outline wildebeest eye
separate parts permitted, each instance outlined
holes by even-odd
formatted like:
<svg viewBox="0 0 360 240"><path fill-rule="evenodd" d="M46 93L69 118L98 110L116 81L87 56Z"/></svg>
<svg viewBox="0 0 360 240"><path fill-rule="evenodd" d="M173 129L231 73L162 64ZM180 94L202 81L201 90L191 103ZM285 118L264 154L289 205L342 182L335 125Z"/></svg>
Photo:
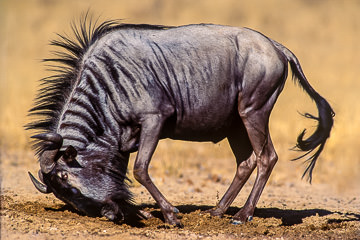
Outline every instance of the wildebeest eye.
<svg viewBox="0 0 360 240"><path fill-rule="evenodd" d="M75 188L71 188L71 192L76 195L80 192Z"/></svg>

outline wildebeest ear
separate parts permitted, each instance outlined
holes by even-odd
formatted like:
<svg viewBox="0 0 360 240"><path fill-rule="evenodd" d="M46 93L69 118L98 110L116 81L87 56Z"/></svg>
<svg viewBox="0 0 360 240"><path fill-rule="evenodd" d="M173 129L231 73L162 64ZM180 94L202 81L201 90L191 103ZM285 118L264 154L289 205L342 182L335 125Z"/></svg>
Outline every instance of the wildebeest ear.
<svg viewBox="0 0 360 240"><path fill-rule="evenodd" d="M63 158L65 162L69 163L75 160L76 156L77 156L77 152L75 148L71 146L70 146L64 151Z"/></svg>

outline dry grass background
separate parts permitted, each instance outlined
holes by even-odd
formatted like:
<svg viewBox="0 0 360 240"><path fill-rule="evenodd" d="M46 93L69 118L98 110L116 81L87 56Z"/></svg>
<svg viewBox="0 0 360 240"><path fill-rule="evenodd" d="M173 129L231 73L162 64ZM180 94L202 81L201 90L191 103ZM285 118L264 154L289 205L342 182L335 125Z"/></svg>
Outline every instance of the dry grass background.
<svg viewBox="0 0 360 240"><path fill-rule="evenodd" d="M331 136L314 172L314 184L328 183L339 190L349 190L359 187L360 177L360 105L358 100L360 83L359 79L360 41L360 1L352 0L347 1L277 0L262 1L258 0L247 1L231 0L166 0L129 1L121 0L62 0L0 0L0 156L2 164L8 156L15 160L28 155L30 133L24 131L23 125L30 120L26 116L36 92L38 80L48 74L40 60L48 56L52 49L48 44L49 40L56 38L55 33L71 33L69 25L71 21L79 19L80 15L90 9L95 16L100 15L101 20L122 18L124 22L172 25L206 22L254 28L290 48L299 58L306 75L313 87L331 103L337 115ZM271 118L271 129L272 137L280 159L270 179L270 184L278 184L286 182L290 178L299 179L305 166L299 162L289 162L298 154L288 150L295 144L296 137L303 129L314 130L314 122L304 119L296 111L316 113L316 108L307 95L288 78L286 86L276 105ZM204 166L214 174L226 174L230 180L235 164L226 141L215 145L208 143L192 143L164 140L158 147L152 165L152 170L160 174L179 176L184 168L195 166ZM26 161L36 161L27 156Z"/></svg>

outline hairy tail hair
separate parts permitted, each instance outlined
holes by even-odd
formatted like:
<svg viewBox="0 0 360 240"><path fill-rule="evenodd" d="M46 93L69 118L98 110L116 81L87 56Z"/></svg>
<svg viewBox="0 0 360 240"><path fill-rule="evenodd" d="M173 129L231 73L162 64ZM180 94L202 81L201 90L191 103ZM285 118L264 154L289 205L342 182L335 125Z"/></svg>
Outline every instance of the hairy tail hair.
<svg viewBox="0 0 360 240"><path fill-rule="evenodd" d="M317 106L318 110L318 117L315 116L308 113L303 114L306 117L318 121L318 125L316 130L312 135L305 139L304 138L306 132L305 128L297 138L297 143L295 147L301 151L305 151L306 153L297 158L292 160L297 160L309 155L310 155L305 162L310 162L309 163L302 177L308 174L308 179L311 184L312 178L312 173L318 158L323 149L328 138L333 125L333 119L335 114L328 102L314 90L310 84L307 80L303 72L300 64L296 56L288 49L279 43L273 40L271 40L276 47L285 55L290 65L292 71L293 79L297 79L301 86L307 93L315 102Z"/></svg>

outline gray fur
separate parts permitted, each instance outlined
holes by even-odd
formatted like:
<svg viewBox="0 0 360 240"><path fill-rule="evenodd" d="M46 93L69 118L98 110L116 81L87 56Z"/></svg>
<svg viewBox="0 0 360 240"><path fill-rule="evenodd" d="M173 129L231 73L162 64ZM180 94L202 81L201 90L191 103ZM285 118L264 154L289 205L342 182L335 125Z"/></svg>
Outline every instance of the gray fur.
<svg viewBox="0 0 360 240"><path fill-rule="evenodd" d="M61 106L49 121L47 131L59 134L63 139L59 159L54 160L56 167L48 174L44 175L44 182L60 198L87 214L102 214L112 220L117 216L123 217L122 204L130 202L131 196L127 189L125 176L130 152L138 151L134 167L134 177L146 187L159 205L168 224L180 225L172 207L152 182L147 171L151 158L159 139L166 138L195 141L208 141L217 142L227 137L237 160L238 168L233 182L217 207L210 212L214 215L223 215L234 199L253 170L257 165L258 174L254 187L244 207L233 217L237 221L245 222L253 216L254 209L277 158L269 133L268 124L270 113L285 83L289 62L301 85L315 101L319 110L319 129L306 140L302 140L304 133L298 138L298 148L310 152L320 147L310 159L309 175L331 131L333 113L329 104L308 83L294 54L282 45L251 29L206 24L170 27L143 25L119 25L105 27L86 40L83 48L75 48L79 57L69 62L75 66L68 76L71 88L66 91L67 96ZM72 189L78 196L64 197L63 192ZM63 176L67 176L60 185L51 176ZM97 210L89 213L89 207Z"/></svg>

